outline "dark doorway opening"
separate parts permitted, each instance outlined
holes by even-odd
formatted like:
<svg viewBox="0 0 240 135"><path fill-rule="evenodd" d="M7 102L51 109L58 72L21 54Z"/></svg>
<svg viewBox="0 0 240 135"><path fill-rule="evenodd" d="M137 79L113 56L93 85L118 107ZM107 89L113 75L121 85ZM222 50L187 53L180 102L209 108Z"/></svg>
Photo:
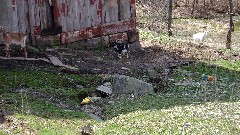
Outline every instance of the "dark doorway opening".
<svg viewBox="0 0 240 135"><path fill-rule="evenodd" d="M55 23L54 10L53 0L45 0L46 4L46 8L47 12L46 16L47 18L47 28L43 29L42 28L41 35L44 36L51 35L55 35L61 33L62 33L62 26L60 26Z"/></svg>

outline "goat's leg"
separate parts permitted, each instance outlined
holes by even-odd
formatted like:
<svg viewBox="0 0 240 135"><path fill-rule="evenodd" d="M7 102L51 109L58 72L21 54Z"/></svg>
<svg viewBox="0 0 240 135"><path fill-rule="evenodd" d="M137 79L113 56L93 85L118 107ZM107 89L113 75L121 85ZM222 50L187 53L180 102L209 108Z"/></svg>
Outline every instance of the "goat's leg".
<svg viewBox="0 0 240 135"><path fill-rule="evenodd" d="M25 38L23 41L23 43L21 43L21 47L24 52L25 58L26 60L27 56L27 51L25 42Z"/></svg>
<svg viewBox="0 0 240 135"><path fill-rule="evenodd" d="M9 44L5 44L5 49L6 57L10 57L9 50L10 50L9 47L10 45Z"/></svg>
<svg viewBox="0 0 240 135"><path fill-rule="evenodd" d="M27 51L26 47L27 46L23 47L25 58L26 60L27 58Z"/></svg>

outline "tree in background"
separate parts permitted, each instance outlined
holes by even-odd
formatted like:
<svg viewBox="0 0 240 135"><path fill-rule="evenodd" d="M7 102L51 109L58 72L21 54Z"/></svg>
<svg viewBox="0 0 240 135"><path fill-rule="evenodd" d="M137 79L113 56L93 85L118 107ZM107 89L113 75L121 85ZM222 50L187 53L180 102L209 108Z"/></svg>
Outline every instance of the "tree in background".
<svg viewBox="0 0 240 135"><path fill-rule="evenodd" d="M232 32L234 32L234 28L233 17L233 4L232 0L229 0L229 12L230 18L229 22L230 20L229 25L230 26L227 34L227 38L226 47L227 49L231 49L231 40Z"/></svg>
<svg viewBox="0 0 240 135"><path fill-rule="evenodd" d="M172 29L171 31L172 27L171 29L172 23L172 13L173 7L172 9L173 5L172 0L169 0L169 4L167 5L169 5L168 12L168 36L172 36Z"/></svg>
<svg viewBox="0 0 240 135"><path fill-rule="evenodd" d="M139 10L139 17L144 16L145 20L147 18L146 24L147 22L147 26L150 30L154 30L158 33L167 27L168 35L171 36L173 35L172 30L172 22L173 6L173 2L177 1L175 0L138 0L137 2L137 6Z"/></svg>

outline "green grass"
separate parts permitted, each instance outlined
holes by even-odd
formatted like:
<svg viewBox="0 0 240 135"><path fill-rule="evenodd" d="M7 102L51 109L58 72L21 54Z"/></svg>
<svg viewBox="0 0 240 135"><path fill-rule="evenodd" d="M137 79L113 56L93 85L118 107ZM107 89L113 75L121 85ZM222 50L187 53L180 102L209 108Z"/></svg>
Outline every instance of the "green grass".
<svg viewBox="0 0 240 135"><path fill-rule="evenodd" d="M17 69L9 70L0 68L0 93L1 101L4 101L0 105L1 109L3 109L14 114L6 117L12 117L13 119L17 119L15 123L9 123L14 125L12 126L17 126L16 129L8 129L14 134L21 133L25 132L25 128L30 129L32 133L37 134L43 135L58 134L75 134L80 132L79 125L80 127L89 123L94 123L89 116L82 112L76 111L73 107L80 104L80 102L77 95L80 93L86 93L90 91L100 83L101 78L97 76L89 76L66 74L60 72L56 70L49 69L33 70ZM61 103L67 104L69 109L61 107L60 104ZM75 85L82 85L85 87L82 89L77 89ZM23 120L25 124L21 124L18 126L14 124L21 123ZM4 133L2 130L0 134ZM55 99L51 101L51 99Z"/></svg>
<svg viewBox="0 0 240 135"><path fill-rule="evenodd" d="M47 71L37 70L33 71L29 70L22 70L16 69L9 71L5 69L0 69L0 84L1 86L0 91L3 93L9 92L9 90L23 87L24 88L29 88L45 94L47 95L51 95L53 94L59 96L66 97L70 97L77 94L80 91L88 91L92 89L90 88L96 87L96 86L101 80L99 77L95 76L87 76L71 75L62 73L55 71ZM86 89L82 90L80 89L76 89L76 85L84 85Z"/></svg>
<svg viewBox="0 0 240 135"><path fill-rule="evenodd" d="M94 123L93 121L86 119L68 118L48 119L40 117L38 117L34 115L27 115L29 116L21 115L16 115L17 119L21 121L22 120L26 121L27 125L33 129L35 129L35 132L38 132L39 135L43 135L58 134L62 134L75 135L75 134L80 132L80 128L78 127L81 127L89 123Z"/></svg>
<svg viewBox="0 0 240 135"><path fill-rule="evenodd" d="M7 133L1 130L0 131L0 135L9 135Z"/></svg>
<svg viewBox="0 0 240 135"><path fill-rule="evenodd" d="M234 30L236 31L240 31L240 22L238 22L234 24Z"/></svg>
<svg viewBox="0 0 240 135"><path fill-rule="evenodd" d="M168 33L160 33L160 34L150 31L148 31L140 29L139 31L140 33L140 38L141 36L142 40L146 40L158 43L165 44L169 43L173 40L166 34Z"/></svg>
<svg viewBox="0 0 240 135"><path fill-rule="evenodd" d="M167 109L151 109L145 110L139 109L133 112L123 114L113 118L106 122L101 124L99 130L97 130L97 134L149 134L153 135L166 134L230 134L235 135L239 134L240 130L239 121L239 112L240 102L235 102L232 108L232 103L210 103L198 105L192 104L183 106L179 106L171 107ZM227 112L221 112L222 108L229 109L231 113ZM159 100L158 103L160 104L164 104L163 100ZM230 114L233 118L228 118ZM142 106L147 104L145 102Z"/></svg>
<svg viewBox="0 0 240 135"><path fill-rule="evenodd" d="M121 102L106 106L105 111L107 114L108 121L102 123L97 131L98 134L173 134L225 134L238 135L240 132L240 128L239 124L240 120L240 104L238 95L240 90L239 83L240 73L236 71L231 70L233 63L225 61L225 66L220 67L216 70L214 67L210 68L204 63L200 62L195 65L187 66L175 71L175 72L170 78L175 81L172 83L183 82L187 82L191 80L194 82L199 82L199 85L192 85L180 86L172 84L170 90L166 93L146 95L136 99L126 99ZM202 78L202 74L217 76L217 82L211 82L207 83L205 92ZM187 74L191 72L191 76Z"/></svg>

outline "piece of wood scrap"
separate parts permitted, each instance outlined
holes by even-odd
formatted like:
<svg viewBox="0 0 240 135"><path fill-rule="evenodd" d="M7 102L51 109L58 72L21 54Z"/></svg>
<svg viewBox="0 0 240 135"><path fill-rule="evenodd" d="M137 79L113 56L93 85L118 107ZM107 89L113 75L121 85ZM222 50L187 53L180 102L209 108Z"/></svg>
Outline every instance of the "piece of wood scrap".
<svg viewBox="0 0 240 135"><path fill-rule="evenodd" d="M63 61L60 61L57 57L50 55L48 55L48 57L51 62L54 66L64 67L72 70L77 70L78 68L66 65L61 62Z"/></svg>

